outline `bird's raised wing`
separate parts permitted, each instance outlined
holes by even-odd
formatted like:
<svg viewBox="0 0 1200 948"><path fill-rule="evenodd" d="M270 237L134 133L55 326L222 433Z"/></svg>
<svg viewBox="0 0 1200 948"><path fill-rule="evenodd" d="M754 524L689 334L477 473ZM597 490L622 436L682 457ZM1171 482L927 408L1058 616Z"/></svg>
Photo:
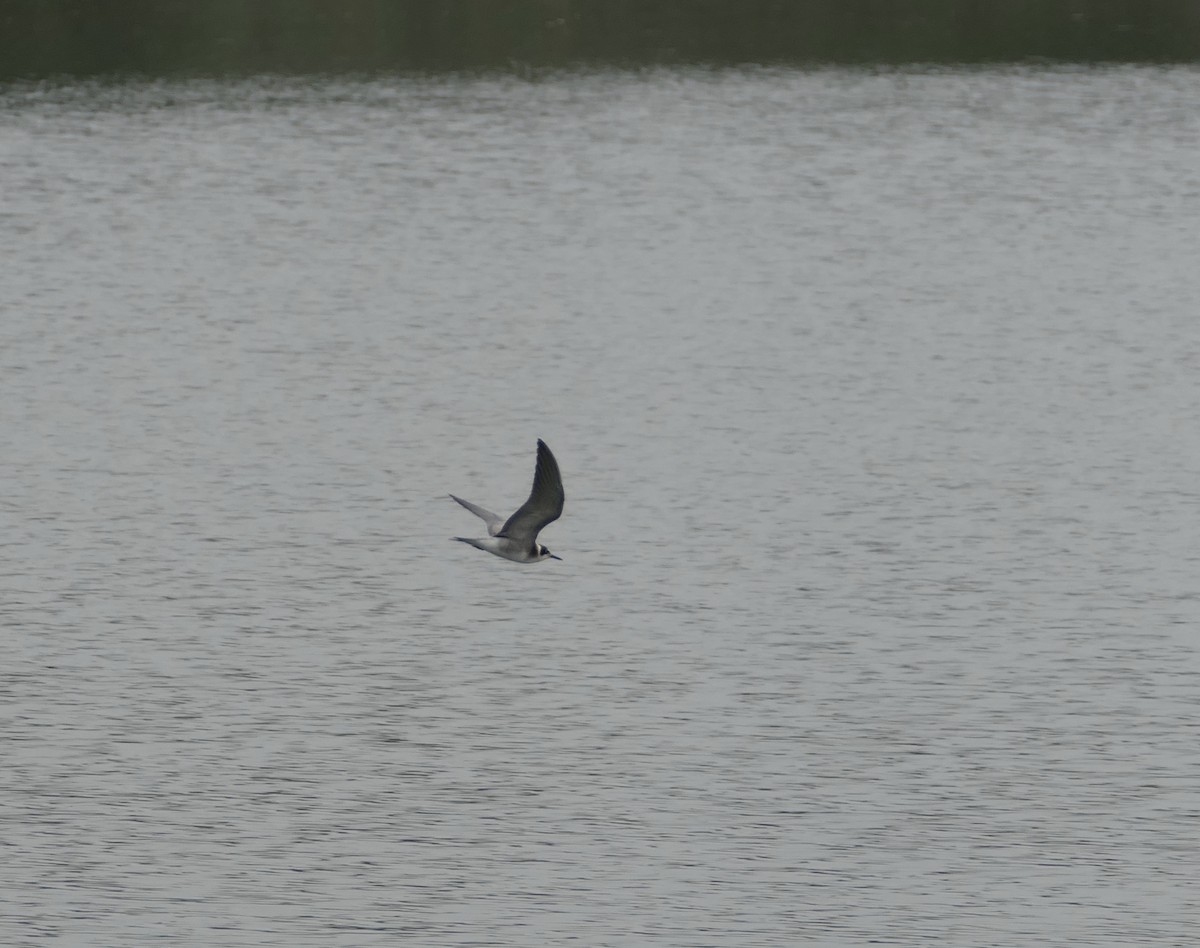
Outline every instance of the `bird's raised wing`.
<svg viewBox="0 0 1200 948"><path fill-rule="evenodd" d="M539 439L534 481L530 497L504 524L497 535L532 543L541 529L561 516L565 499L559 468L555 458L544 442Z"/></svg>
<svg viewBox="0 0 1200 948"><path fill-rule="evenodd" d="M504 525L503 519L494 513L454 495L450 494L451 498L455 500L471 512L485 521L490 536L496 536Z"/></svg>

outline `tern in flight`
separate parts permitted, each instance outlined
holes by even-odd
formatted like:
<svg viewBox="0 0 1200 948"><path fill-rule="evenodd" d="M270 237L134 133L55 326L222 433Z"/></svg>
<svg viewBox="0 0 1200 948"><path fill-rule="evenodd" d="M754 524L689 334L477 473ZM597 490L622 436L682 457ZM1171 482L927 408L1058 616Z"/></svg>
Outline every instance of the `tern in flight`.
<svg viewBox="0 0 1200 948"><path fill-rule="evenodd" d="M485 538L453 538L477 548L516 562L526 563L537 562L548 558L562 560L537 541L538 532L561 516L565 498L558 464L548 446L539 439L537 443L537 459L532 490L528 500L505 521L494 513L451 494L449 496L486 523L489 536Z"/></svg>

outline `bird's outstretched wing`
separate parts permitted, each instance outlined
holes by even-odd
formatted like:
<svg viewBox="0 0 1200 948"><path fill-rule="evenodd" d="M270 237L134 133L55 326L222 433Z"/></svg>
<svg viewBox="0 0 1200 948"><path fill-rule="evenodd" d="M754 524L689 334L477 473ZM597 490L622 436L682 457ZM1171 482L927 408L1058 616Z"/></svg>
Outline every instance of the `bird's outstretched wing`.
<svg viewBox="0 0 1200 948"><path fill-rule="evenodd" d="M494 513L451 494L449 496L471 512L485 521L490 536L496 536L504 525L503 519Z"/></svg>
<svg viewBox="0 0 1200 948"><path fill-rule="evenodd" d="M541 529L561 516L565 499L559 468L555 458L544 442L539 439L536 465L532 491L527 501L505 522L497 535L532 543Z"/></svg>

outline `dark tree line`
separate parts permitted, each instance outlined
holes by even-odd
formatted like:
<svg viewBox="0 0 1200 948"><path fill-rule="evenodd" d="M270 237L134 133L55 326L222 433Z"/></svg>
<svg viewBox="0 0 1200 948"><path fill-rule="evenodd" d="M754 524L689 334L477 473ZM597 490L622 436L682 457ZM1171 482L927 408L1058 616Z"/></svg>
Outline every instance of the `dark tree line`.
<svg viewBox="0 0 1200 948"><path fill-rule="evenodd" d="M0 78L137 74L147 75L469 70L590 64L939 63L1017 62L1040 59L1077 62L1173 62L1200 60L1200 0L0 0Z"/></svg>

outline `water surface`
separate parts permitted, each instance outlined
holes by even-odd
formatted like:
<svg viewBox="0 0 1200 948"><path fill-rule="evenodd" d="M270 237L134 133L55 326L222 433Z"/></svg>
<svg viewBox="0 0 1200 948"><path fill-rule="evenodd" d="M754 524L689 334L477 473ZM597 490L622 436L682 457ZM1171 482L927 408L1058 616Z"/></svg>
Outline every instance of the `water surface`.
<svg viewBox="0 0 1200 948"><path fill-rule="evenodd" d="M597 72L531 83L505 79L251 81L9 87L0 100L3 471L3 623L0 929L5 944L388 945L1185 945L1197 928L1197 501L1200 340L1194 234L1200 206L1195 70ZM526 496L538 436L553 446L565 475L567 512L541 539L565 560L522 568L448 541L478 526L448 490L507 514Z"/></svg>

